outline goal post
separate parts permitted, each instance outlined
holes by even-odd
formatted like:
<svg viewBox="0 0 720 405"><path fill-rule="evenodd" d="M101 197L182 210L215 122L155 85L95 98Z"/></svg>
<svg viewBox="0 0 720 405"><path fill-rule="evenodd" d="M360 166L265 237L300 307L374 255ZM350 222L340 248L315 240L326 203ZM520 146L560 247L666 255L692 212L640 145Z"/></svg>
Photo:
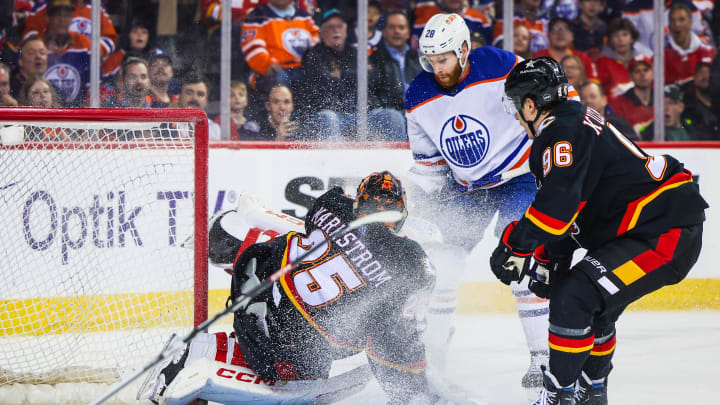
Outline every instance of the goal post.
<svg viewBox="0 0 720 405"><path fill-rule="evenodd" d="M63 109L0 108L0 241L3 260L0 264L0 384L51 384L63 382L109 382L140 366L158 352L171 332L185 332L207 319L208 293L207 275L208 233L207 179L208 175L208 121L203 111L190 109Z"/></svg>

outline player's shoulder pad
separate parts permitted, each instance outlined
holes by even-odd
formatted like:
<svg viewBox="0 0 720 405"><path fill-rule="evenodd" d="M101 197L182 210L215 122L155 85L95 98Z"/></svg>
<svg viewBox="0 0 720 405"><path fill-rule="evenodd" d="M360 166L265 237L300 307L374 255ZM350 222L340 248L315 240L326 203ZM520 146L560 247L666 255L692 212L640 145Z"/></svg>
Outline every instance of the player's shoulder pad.
<svg viewBox="0 0 720 405"><path fill-rule="evenodd" d="M407 111L409 111L421 104L431 99L443 94L440 87L437 84L433 74L425 71L421 71L410 84L405 94L405 106Z"/></svg>
<svg viewBox="0 0 720 405"><path fill-rule="evenodd" d="M487 81L505 78L516 64L518 60L517 56L511 52L492 46L484 46L471 51L469 56L470 70L469 74L471 82Z"/></svg>
<svg viewBox="0 0 720 405"><path fill-rule="evenodd" d="M582 128L582 122L585 115L586 106L579 102L574 100L567 100L554 108L551 113L540 125L538 129L541 136L545 139L560 137L564 139L572 139L583 133Z"/></svg>
<svg viewBox="0 0 720 405"><path fill-rule="evenodd" d="M322 215L329 212L336 216L345 223L352 221L355 217L353 209L353 200L345 194L342 188L338 186L334 186L329 190L316 199L312 206L309 210L305 218L305 228L308 235L315 227L313 220L315 215L322 212Z"/></svg>
<svg viewBox="0 0 720 405"><path fill-rule="evenodd" d="M340 186L334 186L319 197L317 199L314 204L315 205L317 204L328 203L332 205L343 206L349 205L351 209L353 200L353 199L348 196Z"/></svg>

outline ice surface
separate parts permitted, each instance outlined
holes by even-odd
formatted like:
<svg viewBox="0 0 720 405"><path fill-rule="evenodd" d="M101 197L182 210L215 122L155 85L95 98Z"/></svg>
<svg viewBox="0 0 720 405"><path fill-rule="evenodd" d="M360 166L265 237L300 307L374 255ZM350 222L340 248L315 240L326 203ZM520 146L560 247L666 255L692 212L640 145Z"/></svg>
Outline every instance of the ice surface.
<svg viewBox="0 0 720 405"><path fill-rule="evenodd" d="M614 369L610 376L608 387L609 402L613 405L720 404L717 387L717 371L720 364L720 311L694 312L681 312L629 312L622 315L617 325L617 346L614 358ZM516 314L489 315L458 316L455 320L456 331L450 347L446 379L472 393L483 402L492 405L529 404L528 398L519 383L529 364L529 358L520 323ZM346 405L363 403L384 404L386 398L374 380L364 391L340 403ZM357 356L337 364L333 371L364 361L363 357Z"/></svg>
<svg viewBox="0 0 720 405"><path fill-rule="evenodd" d="M720 311L628 312L618 322L617 347L614 359L615 368L611 374L608 387L610 404L615 405L715 404L720 403L717 392L717 375L720 364ZM529 404L525 391L520 386L520 380L529 365L529 357L520 323L516 314L486 314L455 317L456 332L450 344L447 372L442 377L467 391L481 403L492 405ZM59 390L52 390L48 387L0 387L0 404L47 403L86 403L100 395L108 386L69 384ZM387 399L374 379L364 391L339 403L345 405L366 404L383 405ZM366 361L362 354L334 363L332 373L339 373ZM112 404L137 403L134 398L139 381L130 388L122 391Z"/></svg>

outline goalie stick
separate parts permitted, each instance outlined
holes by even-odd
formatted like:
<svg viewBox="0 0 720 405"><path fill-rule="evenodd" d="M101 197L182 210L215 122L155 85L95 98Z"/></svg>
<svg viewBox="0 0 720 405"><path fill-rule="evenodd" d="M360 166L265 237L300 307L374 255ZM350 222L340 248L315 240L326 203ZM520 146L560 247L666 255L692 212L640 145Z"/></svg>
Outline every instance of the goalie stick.
<svg viewBox="0 0 720 405"><path fill-rule="evenodd" d="M459 194L463 194L475 190L482 189L523 175L531 172L528 165L525 164L515 169L512 169L496 175L483 177L481 179L464 186L454 189L445 197L440 199L440 201L448 201L456 198Z"/></svg>
<svg viewBox="0 0 720 405"><path fill-rule="evenodd" d="M278 270L249 291L242 294L234 304L226 308L196 327L177 344L173 347L164 348L154 359L138 370L112 386L106 393L90 404L99 405L103 403L133 381L162 361L178 353L199 333L226 315L246 308L252 300L268 288L281 277L295 268L314 253L321 248L327 248L324 244L317 243L295 260L297 264L290 263ZM365 225L372 223L390 223L400 221L403 215L397 211L381 211L355 219L345 227L338 229L327 236L327 240L340 238L351 231ZM249 261L248 266L257 265L254 258Z"/></svg>

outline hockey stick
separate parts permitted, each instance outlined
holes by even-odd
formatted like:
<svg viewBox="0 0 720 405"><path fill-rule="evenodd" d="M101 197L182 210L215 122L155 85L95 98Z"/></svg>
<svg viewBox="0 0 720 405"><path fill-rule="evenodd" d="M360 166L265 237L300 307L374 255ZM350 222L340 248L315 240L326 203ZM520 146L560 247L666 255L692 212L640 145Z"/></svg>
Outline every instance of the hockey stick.
<svg viewBox="0 0 720 405"><path fill-rule="evenodd" d="M445 197L439 200L444 202L455 198L460 194L462 194L476 190L485 188L526 174L531 172L528 165L525 164L515 169L512 169L496 175L483 177L481 179L464 186L454 189Z"/></svg>
<svg viewBox="0 0 720 405"><path fill-rule="evenodd" d="M246 293L242 293L240 298L231 306L226 308L196 327L182 339L182 345L178 344L173 347L166 347L151 361L143 367L114 385L104 394L90 405L100 405L136 379L159 363L177 354L199 333L207 328L221 318L230 313L246 308L252 300L268 288L272 286L274 282L287 273L294 269L312 254L321 248L326 248L325 244L318 243L296 259L295 264L290 263L278 270ZM372 223L396 222L402 219L402 214L397 211L381 211L355 219L343 228L338 229L328 235L327 240L338 239L356 228ZM255 265L255 259L252 259L248 265Z"/></svg>

